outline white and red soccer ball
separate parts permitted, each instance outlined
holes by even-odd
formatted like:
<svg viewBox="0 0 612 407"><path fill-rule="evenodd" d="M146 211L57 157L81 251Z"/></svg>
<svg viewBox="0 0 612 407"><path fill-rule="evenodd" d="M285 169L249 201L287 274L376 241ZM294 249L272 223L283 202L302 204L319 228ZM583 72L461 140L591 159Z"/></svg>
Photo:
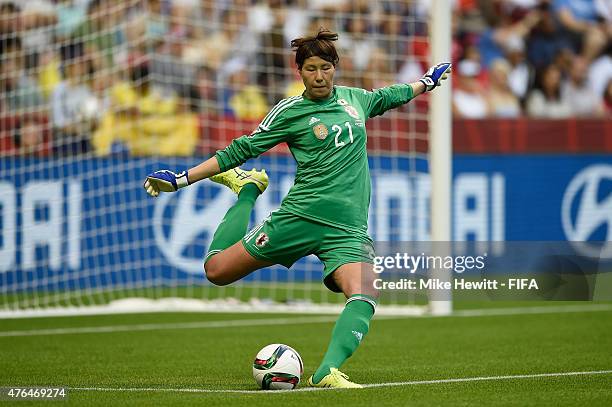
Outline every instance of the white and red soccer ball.
<svg viewBox="0 0 612 407"><path fill-rule="evenodd" d="M253 376L260 387L265 390L289 390L297 387L303 373L303 363L301 358L297 351L287 345L281 344L270 344L261 349L258 353L253 363Z"/></svg>

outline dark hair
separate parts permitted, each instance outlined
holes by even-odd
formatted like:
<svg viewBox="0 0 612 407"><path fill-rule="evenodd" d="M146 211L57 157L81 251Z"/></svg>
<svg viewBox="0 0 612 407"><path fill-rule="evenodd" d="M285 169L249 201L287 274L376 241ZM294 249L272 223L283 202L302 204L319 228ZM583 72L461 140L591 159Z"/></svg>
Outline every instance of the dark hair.
<svg viewBox="0 0 612 407"><path fill-rule="evenodd" d="M95 9L101 7L103 4L104 0L92 0L88 3L87 10L87 14L92 14Z"/></svg>
<svg viewBox="0 0 612 407"><path fill-rule="evenodd" d="M550 63L550 64L546 66L540 70L536 73L535 85L535 89L539 90L544 94L547 99L549 97L546 93L545 82L545 78L550 71L555 70L562 72L560 67L554 63ZM561 96L561 83L559 83L555 92L555 99L559 100Z"/></svg>
<svg viewBox="0 0 612 407"><path fill-rule="evenodd" d="M142 63L136 66L135 66L130 69L130 80L135 84L141 85L149 80L150 72L148 64Z"/></svg>
<svg viewBox="0 0 612 407"><path fill-rule="evenodd" d="M82 41L78 40L71 40L70 42L63 44L60 48L60 55L62 62L66 63L75 59L83 57L85 54L85 45Z"/></svg>
<svg viewBox="0 0 612 407"><path fill-rule="evenodd" d="M0 39L0 56L6 54L4 53L8 53L9 50L16 50L14 49L21 50L22 48L22 42L20 37L8 36Z"/></svg>
<svg viewBox="0 0 612 407"><path fill-rule="evenodd" d="M1 4L0 5L0 12L20 13L21 9L17 3L10 1L9 2L5 2Z"/></svg>
<svg viewBox="0 0 612 407"><path fill-rule="evenodd" d="M338 54L334 45L333 42L338 40L338 34L323 28L322 27L315 36L304 37L295 39L291 41L291 47L296 53L295 62L299 69L301 69L303 64L306 59L313 56L317 56L331 63L336 66L339 60Z"/></svg>

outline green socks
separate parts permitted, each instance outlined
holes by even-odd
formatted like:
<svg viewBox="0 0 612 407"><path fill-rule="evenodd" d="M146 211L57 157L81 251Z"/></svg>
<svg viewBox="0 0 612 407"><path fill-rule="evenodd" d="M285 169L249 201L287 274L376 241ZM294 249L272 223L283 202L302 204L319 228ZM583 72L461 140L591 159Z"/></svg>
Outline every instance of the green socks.
<svg viewBox="0 0 612 407"><path fill-rule="evenodd" d="M339 317L332 332L332 337L323 360L313 376L313 381L317 383L330 373L330 368L339 368L355 351L369 330L369 323L374 314L375 299L366 295L356 294L348 298L345 308Z"/></svg>
<svg viewBox="0 0 612 407"><path fill-rule="evenodd" d="M210 245L206 260L211 256L229 247L240 240L245 234L249 224L251 213L257 198L261 192L255 184L249 183L244 186L238 195L238 200L227 212L214 234L213 239Z"/></svg>

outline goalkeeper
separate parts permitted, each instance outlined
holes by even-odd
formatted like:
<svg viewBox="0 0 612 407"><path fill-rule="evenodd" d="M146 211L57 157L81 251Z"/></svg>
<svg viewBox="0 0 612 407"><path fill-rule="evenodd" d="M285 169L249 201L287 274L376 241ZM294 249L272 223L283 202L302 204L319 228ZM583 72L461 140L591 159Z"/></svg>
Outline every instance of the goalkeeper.
<svg viewBox="0 0 612 407"><path fill-rule="evenodd" d="M225 285L237 281L258 269L276 264L289 267L300 258L314 253L324 264L324 283L331 291L343 293L347 299L345 308L338 318L326 353L320 365L308 382L313 387L362 387L348 380L347 376L338 370L344 361L352 355L368 331L370 321L374 313L378 294L373 285L373 243L367 232L368 211L371 191L366 145L367 138L365 124L367 120L406 103L415 97L440 85L450 72L451 63L441 63L431 68L420 81L409 84L399 84L371 91L334 85L334 75L339 59L334 43L338 34L322 29L314 36L296 39L291 42L297 67L306 88L302 95L284 99L274 106L252 134L235 139L230 145L199 165L179 174L164 170L154 172L147 177L144 186L149 195L156 196L161 192L172 192L207 178L230 188L238 195L238 200L228 211L215 233L204 261L205 276L214 284ZM287 143L297 163L297 171L294 184L278 209L274 211L260 224L246 233L252 209L257 198L269 186L266 171L246 171L237 167L249 159L256 157L282 142Z"/></svg>

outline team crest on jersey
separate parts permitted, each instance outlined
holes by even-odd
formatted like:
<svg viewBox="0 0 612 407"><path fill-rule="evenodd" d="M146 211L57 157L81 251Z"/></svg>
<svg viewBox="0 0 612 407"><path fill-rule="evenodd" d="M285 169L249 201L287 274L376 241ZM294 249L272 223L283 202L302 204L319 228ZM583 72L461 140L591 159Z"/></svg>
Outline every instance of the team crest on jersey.
<svg viewBox="0 0 612 407"><path fill-rule="evenodd" d="M263 247L269 242L269 238L267 234L262 232L257 237L255 241L255 245L258 247Z"/></svg>
<svg viewBox="0 0 612 407"><path fill-rule="evenodd" d="M358 111L344 99L338 99L337 102L339 105L343 106L344 109L349 115L355 119L360 120L360 117Z"/></svg>
<svg viewBox="0 0 612 407"><path fill-rule="evenodd" d="M313 127L313 132L317 139L322 140L323 140L327 137L329 133L328 129L325 125L321 123Z"/></svg>
<svg viewBox="0 0 612 407"><path fill-rule="evenodd" d="M350 105L346 105L345 107L344 105L344 110L352 117L358 120L360 119L359 113L358 112L354 107Z"/></svg>

